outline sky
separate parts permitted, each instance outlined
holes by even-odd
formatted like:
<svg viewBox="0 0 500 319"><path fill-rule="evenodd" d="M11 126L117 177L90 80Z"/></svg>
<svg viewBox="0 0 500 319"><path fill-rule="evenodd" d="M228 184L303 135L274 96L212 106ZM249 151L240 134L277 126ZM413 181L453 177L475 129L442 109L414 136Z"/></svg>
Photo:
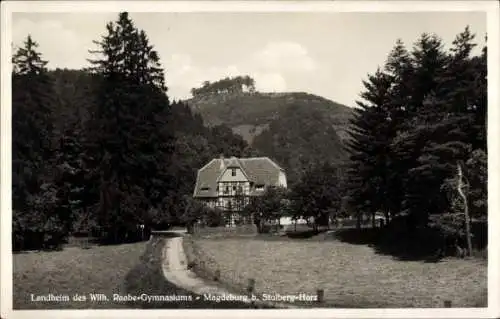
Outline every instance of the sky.
<svg viewBox="0 0 500 319"><path fill-rule="evenodd" d="M396 40L401 39L409 49L423 32L434 33L443 39L446 46L451 45L453 39L469 25L479 45L477 53L483 45L486 32L486 14L482 12L428 12L378 13L292 12L228 13L224 12L150 13L132 13L130 15L137 27L144 30L158 53L165 70L169 98L182 99L190 97L191 88L200 86L204 80L213 81L229 76L249 75L255 79L257 90L263 92L285 92L300 91L319 95L348 106L354 106L363 88L362 81L384 63ZM93 56L87 51L98 48L92 40L99 40L104 33L106 23L117 19L118 13L14 13L12 17L12 39L14 46L20 46L29 33L39 45L39 50L49 62L48 68L80 68L88 66L87 60Z"/></svg>

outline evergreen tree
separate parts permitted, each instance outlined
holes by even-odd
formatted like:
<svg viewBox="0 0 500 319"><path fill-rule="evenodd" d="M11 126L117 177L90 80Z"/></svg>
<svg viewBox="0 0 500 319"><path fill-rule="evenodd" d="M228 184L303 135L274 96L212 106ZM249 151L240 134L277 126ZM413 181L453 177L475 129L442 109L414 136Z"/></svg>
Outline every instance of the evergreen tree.
<svg viewBox="0 0 500 319"><path fill-rule="evenodd" d="M473 114L472 133L471 132L472 141L471 141L473 149L483 149L486 153L487 147L487 80L487 46L483 47L481 56L476 56L471 58L471 64L473 64L475 70L474 75L474 80L472 84L474 88L474 92L473 94L474 98L469 100L471 106L470 110Z"/></svg>
<svg viewBox="0 0 500 319"><path fill-rule="evenodd" d="M423 111L417 120L418 124L414 126L413 134L419 138L423 145L414 167L410 171L411 185L420 185L419 189L412 187L409 199L409 210L424 212L428 214L439 214L447 210L450 205L440 190L445 180L455 175L458 161L465 162L472 150L470 135L473 118L471 112L475 106L469 101L475 99L474 94L475 68L471 63L470 54L475 44L471 42L475 39L467 27L464 32L458 35L453 44L451 54L438 60L443 61L445 65L436 69L436 74L432 77L435 85L425 97L422 104Z"/></svg>
<svg viewBox="0 0 500 319"><path fill-rule="evenodd" d="M55 152L54 156L55 166L59 173L56 182L58 190L59 206L69 211L71 218L71 230L78 234L92 234L96 227L95 216L91 213L95 209L94 205L97 199L93 194L88 179L91 175L87 169L85 157L87 153L85 148L89 113L96 106L95 95L96 88L99 84L99 78L81 70L65 70L57 69L50 74L54 80L54 88L57 98L60 102L60 108L54 110L54 132Z"/></svg>
<svg viewBox="0 0 500 319"><path fill-rule="evenodd" d="M456 186L464 183L458 180L457 169L464 171L467 167L464 163L471 159L474 146L481 146L481 137L477 138L472 133L476 130L474 125L482 115L476 103L485 98L478 95L486 93L479 88L478 75L485 74L485 70L479 70L476 62L479 58L471 57L471 52L475 45L473 41L474 37L467 26L464 32L458 35L453 43L447 67L432 98L428 103L443 114L439 116L442 120L424 129L432 133L432 137L424 148L426 155L419 158L420 165L413 170L421 176L427 173L427 186L429 191L434 190L429 202L434 204L429 210L436 225L443 229L446 234L460 237L465 244L465 229L469 226L464 214L464 210L469 210L467 198L471 188L459 190ZM475 152L474 157L480 158L481 148ZM444 193L439 193L440 188Z"/></svg>
<svg viewBox="0 0 500 319"><path fill-rule="evenodd" d="M41 53L37 51L38 45L32 38L31 35L28 35L24 43L24 47L18 48L16 52L12 57L13 69L13 73L16 75L37 75L46 74L47 71L46 66L48 61L42 59Z"/></svg>
<svg viewBox="0 0 500 319"><path fill-rule="evenodd" d="M13 63L12 84L13 88L12 105L12 157L13 223L14 249L46 247L48 245L57 245L68 232L64 226L68 218L67 211L57 210L57 193L55 189L53 175L58 172L53 168L53 146L51 142L53 133L52 118L52 110L57 102L54 98L53 85L46 69L47 62L37 50L38 45L29 35L23 47L19 48L13 56Z"/></svg>
<svg viewBox="0 0 500 319"><path fill-rule="evenodd" d="M84 151L85 135L84 128L77 119L77 123L69 123L62 132L59 132L59 143L56 148L54 161L58 172L56 183L59 202L58 203L59 209L67 211L68 217L67 224L67 228L78 233L92 232L94 221L88 213L87 205L91 198L87 198L86 189L86 179L87 171L84 165L85 149Z"/></svg>
<svg viewBox="0 0 500 319"><path fill-rule="evenodd" d="M395 153L392 143L398 136L402 132L407 128L408 121L407 120L410 116L409 108L412 91L411 81L415 71L410 54L402 41L398 39L392 51L390 52L384 68L385 73L391 78L393 83L390 92L390 97L388 104L389 121L387 123L387 137L390 142L389 147L386 148L387 168L386 182L388 191L386 195L387 196L386 217L391 217L401 211L401 207L404 197L404 180L409 168L408 164L400 154Z"/></svg>
<svg viewBox="0 0 500 319"><path fill-rule="evenodd" d="M90 61L92 65L91 70L103 78L102 84L97 93L99 104L93 114L90 130L88 165L94 169L94 188L99 194L98 222L103 232L103 236L112 241L121 241L137 228L138 224L151 224L150 212L161 211L165 203L165 198L175 187L170 178L170 157L173 147L173 135L169 127L169 102L157 52L152 48L144 32L137 29L127 13L120 13L117 23L107 23L107 33L100 41L95 41L101 50L91 51L99 57Z"/></svg>
<svg viewBox="0 0 500 319"><path fill-rule="evenodd" d="M449 57L443 49L442 41L436 35L423 34L416 43L411 54L413 63L413 74L409 82L411 87L406 124L400 135L394 142L394 153L404 160L404 169L408 172L403 179L403 188L406 195L401 207L410 214L410 224L413 228L419 225L425 225L429 214L439 210L443 203L439 194L440 183L436 181L443 177L438 171L432 172L419 165L428 158L426 147L434 138L439 137L434 129L433 123L439 123L443 118L443 110L434 106L431 102L436 95L436 91L440 84L440 80L443 75L449 61Z"/></svg>
<svg viewBox="0 0 500 319"><path fill-rule="evenodd" d="M358 101L357 115L352 122L351 140L348 145L351 153L350 159L351 163L348 173L349 177L348 194L358 214L358 225L362 211L367 211L373 215L378 211L388 212L391 207L389 200L391 192L390 185L388 180L390 173L388 164L390 151L389 147L392 136L392 121L390 107L391 97L391 89L393 85L393 81L391 77L379 69L374 75L370 75L368 81L364 81L365 90L361 95L364 101Z"/></svg>

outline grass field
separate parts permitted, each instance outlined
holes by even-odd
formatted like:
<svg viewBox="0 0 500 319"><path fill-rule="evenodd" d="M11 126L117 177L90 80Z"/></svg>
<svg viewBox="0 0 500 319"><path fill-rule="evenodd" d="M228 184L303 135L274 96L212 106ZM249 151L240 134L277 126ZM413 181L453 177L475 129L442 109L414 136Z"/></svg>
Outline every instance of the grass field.
<svg viewBox="0 0 500 319"><path fill-rule="evenodd" d="M385 255L376 254L371 247L363 245L354 245L337 241L281 240L265 240L242 238L206 239L194 240L198 260L204 259L207 272L221 271L221 281L233 287L243 287L249 278L255 279L255 288L258 293L277 293L284 294L307 293L315 294L318 288L325 290L325 304L329 306L342 307L442 307L445 300L450 300L453 307L487 307L487 261L481 260L445 259L436 263L428 263L420 261L401 261Z"/></svg>
<svg viewBox="0 0 500 319"><path fill-rule="evenodd" d="M165 279L162 269L162 253L166 238L155 236L150 241L130 244L103 246L95 246L89 249L83 249L76 247L69 247L57 252L36 252L13 254L14 271L13 294L13 309L103 309L126 308L151 309L186 308L249 308L249 305L235 302L218 302L197 300L195 295L175 286ZM82 296L91 293L99 293L107 295L109 302L92 302L89 297L86 301L50 302L37 302L31 301L31 293L35 296L51 294L58 295L67 295L71 298L75 294ZM171 301L165 300L113 302L111 296L116 293L125 296L138 296L145 294L152 296L191 296L193 301Z"/></svg>
<svg viewBox="0 0 500 319"><path fill-rule="evenodd" d="M63 251L22 253L13 255L13 291L14 309L56 309L60 308L71 309L120 307L120 304L111 304L107 302L76 301L62 302L31 302L31 295L63 294L71 297L75 294L84 295L91 293L102 293L110 296L114 293L125 294L124 285L124 279L130 270L138 264L141 256L144 252L146 246L145 242L130 244L103 246L96 246L89 249L83 249L76 247L65 248Z"/></svg>

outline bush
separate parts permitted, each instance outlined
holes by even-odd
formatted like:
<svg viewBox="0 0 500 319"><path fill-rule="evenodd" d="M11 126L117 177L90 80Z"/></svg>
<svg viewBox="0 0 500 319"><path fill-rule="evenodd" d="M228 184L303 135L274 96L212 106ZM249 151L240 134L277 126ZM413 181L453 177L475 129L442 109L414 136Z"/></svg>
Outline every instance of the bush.
<svg viewBox="0 0 500 319"><path fill-rule="evenodd" d="M210 227L215 227L224 226L225 224L225 218L222 210L218 209L208 209L205 217L204 224Z"/></svg>
<svg viewBox="0 0 500 319"><path fill-rule="evenodd" d="M25 203L20 207L14 207L12 218L12 229L13 251L24 250L55 249L59 249L67 240L71 226L72 218L72 214L68 207L64 205L64 200L58 196L58 187L53 183L42 183L36 193L28 194Z"/></svg>

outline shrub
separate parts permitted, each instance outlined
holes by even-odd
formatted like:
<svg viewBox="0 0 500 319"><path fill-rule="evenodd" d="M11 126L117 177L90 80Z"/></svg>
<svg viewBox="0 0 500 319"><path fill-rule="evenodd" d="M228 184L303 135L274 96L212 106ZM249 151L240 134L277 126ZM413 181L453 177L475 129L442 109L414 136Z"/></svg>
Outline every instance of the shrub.
<svg viewBox="0 0 500 319"><path fill-rule="evenodd" d="M215 227L224 226L225 224L225 218L222 210L216 208L214 209L207 209L205 220L205 225L209 226L210 227Z"/></svg>

